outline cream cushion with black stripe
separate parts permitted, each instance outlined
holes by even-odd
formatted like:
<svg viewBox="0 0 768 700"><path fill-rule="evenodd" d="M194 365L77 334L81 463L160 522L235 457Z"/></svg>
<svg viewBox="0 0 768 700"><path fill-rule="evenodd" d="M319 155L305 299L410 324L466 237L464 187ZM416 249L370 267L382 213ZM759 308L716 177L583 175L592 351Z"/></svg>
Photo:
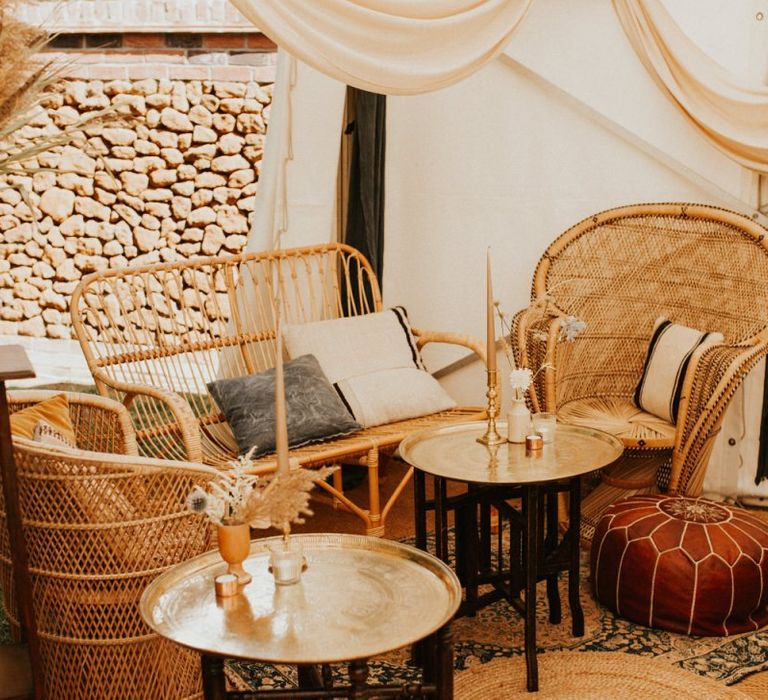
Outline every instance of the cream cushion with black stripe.
<svg viewBox="0 0 768 700"><path fill-rule="evenodd" d="M674 424L676 420L684 378L692 356L698 350L724 341L722 333L703 331L673 323L664 317L658 317L655 322L641 378L634 395L635 404L645 411Z"/></svg>
<svg viewBox="0 0 768 700"><path fill-rule="evenodd" d="M415 342L405 310L400 306L383 311L359 316L300 324L286 324L283 328L286 349L291 358L310 353L315 356L327 378L336 389L357 422L365 428L438 412L455 407L455 403L434 378L427 372Z"/></svg>

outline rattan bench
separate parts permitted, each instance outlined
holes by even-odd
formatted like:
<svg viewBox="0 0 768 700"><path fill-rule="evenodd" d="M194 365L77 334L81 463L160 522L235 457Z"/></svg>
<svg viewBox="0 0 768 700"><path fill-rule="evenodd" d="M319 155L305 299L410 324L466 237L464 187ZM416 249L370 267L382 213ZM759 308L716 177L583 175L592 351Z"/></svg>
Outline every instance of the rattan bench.
<svg viewBox="0 0 768 700"><path fill-rule="evenodd" d="M92 274L83 279L73 295L71 306L73 325L100 394L118 398L129 407L136 429L140 452L147 456L196 461L225 468L238 451L233 434L205 385L213 379L255 373L275 365L275 320L278 308L284 323L302 323L381 311L381 294L370 265L358 251L340 243L319 246L194 260ZM362 519L369 534L383 535L386 516L410 477L409 470L382 506L380 493L379 472L405 436L418 429L484 417L482 408L462 407L418 418L370 428L340 438L298 448L291 453L304 465L361 464L368 468L368 504L355 503L343 493L341 474L337 471L333 485L320 483L341 504ZM430 342L458 344L469 348L485 360L481 344L465 336L414 330L419 348ZM266 472L275 468L274 455L268 455L255 461L256 470Z"/></svg>

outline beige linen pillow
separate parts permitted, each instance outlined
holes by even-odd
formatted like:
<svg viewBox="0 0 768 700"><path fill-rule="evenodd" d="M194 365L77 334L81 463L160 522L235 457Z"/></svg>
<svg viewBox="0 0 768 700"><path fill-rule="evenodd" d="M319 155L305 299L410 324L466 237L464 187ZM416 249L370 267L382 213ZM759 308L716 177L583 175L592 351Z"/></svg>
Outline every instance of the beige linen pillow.
<svg viewBox="0 0 768 700"><path fill-rule="evenodd" d="M427 372L415 342L405 310L400 306L385 311L353 317L300 324L288 324L283 327L285 346L291 358L310 353L316 357L322 369L358 423L365 427L370 427L430 414L453 408L456 404L433 377Z"/></svg>

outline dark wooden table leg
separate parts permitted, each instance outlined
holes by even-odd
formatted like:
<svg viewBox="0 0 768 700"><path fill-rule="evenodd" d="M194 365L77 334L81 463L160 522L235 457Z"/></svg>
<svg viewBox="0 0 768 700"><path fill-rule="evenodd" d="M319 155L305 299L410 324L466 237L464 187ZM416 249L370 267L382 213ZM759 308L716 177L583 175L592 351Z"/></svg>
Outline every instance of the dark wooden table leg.
<svg viewBox="0 0 768 700"><path fill-rule="evenodd" d="M220 657L202 654L201 658L203 687L203 694L204 700L226 700L226 690L224 668L224 659Z"/></svg>
<svg viewBox="0 0 768 700"><path fill-rule="evenodd" d="M348 697L352 699L366 698L368 695L368 683L367 683L369 672L367 661L363 660L351 661L348 667L348 671L351 689Z"/></svg>
<svg viewBox="0 0 768 700"><path fill-rule="evenodd" d="M446 503L447 491L446 480L439 477L434 477L435 531L436 556L444 562L448 564L448 533Z"/></svg>
<svg viewBox="0 0 768 700"><path fill-rule="evenodd" d="M538 543L539 539L537 530L538 520L539 487L535 484L527 484L523 490L523 507L525 515L525 543L524 547L525 581L525 652L527 675L527 691L532 692L538 691L538 671L536 649L536 595L537 571L539 558Z"/></svg>
<svg viewBox="0 0 768 700"><path fill-rule="evenodd" d="M438 660L437 655L438 644L436 632L414 644L414 649L419 648L419 658L418 662L413 661L415 665L422 669L422 680L423 684L433 683L436 677Z"/></svg>
<svg viewBox="0 0 768 700"><path fill-rule="evenodd" d="M572 620L572 632L574 636L584 636L584 619L580 601L579 589L580 585L580 529L581 487L581 479L577 476L570 480L569 489L570 493L569 514L569 529L565 536L569 538L570 556L570 564L568 572L569 604Z"/></svg>
<svg viewBox="0 0 768 700"><path fill-rule="evenodd" d="M426 495L425 476L424 472L418 469L414 469L414 475L413 479L414 489L415 536L415 546L420 549L427 551L427 526L426 503Z"/></svg>
<svg viewBox="0 0 768 700"><path fill-rule="evenodd" d="M546 538L544 544L545 553L550 554L556 550L558 543L558 492L556 488L546 489ZM559 572L553 572L547 576L546 583L550 623L559 624L562 618L562 611L558 586Z"/></svg>
<svg viewBox="0 0 768 700"><path fill-rule="evenodd" d="M321 668L317 665L307 664L297 665L299 689L319 689L324 687L324 682L321 672Z"/></svg>
<svg viewBox="0 0 768 700"><path fill-rule="evenodd" d="M480 505L480 552L479 565L482 571L489 571L491 566L491 506L486 500L481 500Z"/></svg>
<svg viewBox="0 0 768 700"><path fill-rule="evenodd" d="M476 615L478 600L478 571L480 564L480 559L478 534L477 503L470 501L456 509L455 518L455 539L456 571L465 589L465 601L462 613L472 616Z"/></svg>
<svg viewBox="0 0 768 700"><path fill-rule="evenodd" d="M450 622L437 632L435 641L436 645L436 657L437 657L435 682L436 682L436 696L438 700L452 700L454 695L453 685L454 661L453 639Z"/></svg>

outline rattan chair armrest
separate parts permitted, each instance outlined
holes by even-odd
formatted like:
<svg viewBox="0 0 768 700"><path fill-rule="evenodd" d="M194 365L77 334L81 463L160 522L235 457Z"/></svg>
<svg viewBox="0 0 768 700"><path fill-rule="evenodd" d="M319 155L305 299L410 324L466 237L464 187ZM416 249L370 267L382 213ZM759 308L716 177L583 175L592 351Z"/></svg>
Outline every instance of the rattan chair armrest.
<svg viewBox="0 0 768 700"><path fill-rule="evenodd" d="M168 460L137 455L126 455L87 450L51 443L42 443L25 437L14 437L14 447L29 451L29 450L48 455L62 454L77 459L82 463L97 464L102 468L114 469L117 471L150 472L159 470L209 480L221 476L221 470L203 463L179 460Z"/></svg>
<svg viewBox="0 0 768 700"><path fill-rule="evenodd" d="M112 399L95 394L52 390L25 389L8 392L8 399L11 412L18 411L55 396L65 393L69 402L71 418L77 443L81 449L130 455L138 455L138 449L135 430L129 414L124 405Z"/></svg>
<svg viewBox="0 0 768 700"><path fill-rule="evenodd" d="M747 374L768 350L768 328L748 341L736 344L720 344L711 346L699 355L694 355L684 380L677 420L677 429L673 454L669 490L674 493L697 495L701 492L708 462L715 439L720 430L725 410L733 395Z"/></svg>
<svg viewBox="0 0 768 700"><path fill-rule="evenodd" d="M417 347L420 349L429 343L440 343L451 344L465 347L471 350L485 363L487 361L485 349L480 341L470 336L447 332L431 331L427 331L416 329L411 329L417 341Z"/></svg>
<svg viewBox="0 0 768 700"><path fill-rule="evenodd" d="M133 418L142 451L147 456L185 459L191 462L202 463L203 459L198 421L187 401L177 393L159 387L122 382L110 378L100 371L94 371L94 378L116 391L124 394L123 403L128 410L138 397L147 397L160 401L171 413L178 436L182 440L183 453L175 454L155 454L150 446L152 441L146 438L147 433L157 433L158 428L162 427L167 430L169 426L159 426L157 414L147 419L140 410L134 411Z"/></svg>

